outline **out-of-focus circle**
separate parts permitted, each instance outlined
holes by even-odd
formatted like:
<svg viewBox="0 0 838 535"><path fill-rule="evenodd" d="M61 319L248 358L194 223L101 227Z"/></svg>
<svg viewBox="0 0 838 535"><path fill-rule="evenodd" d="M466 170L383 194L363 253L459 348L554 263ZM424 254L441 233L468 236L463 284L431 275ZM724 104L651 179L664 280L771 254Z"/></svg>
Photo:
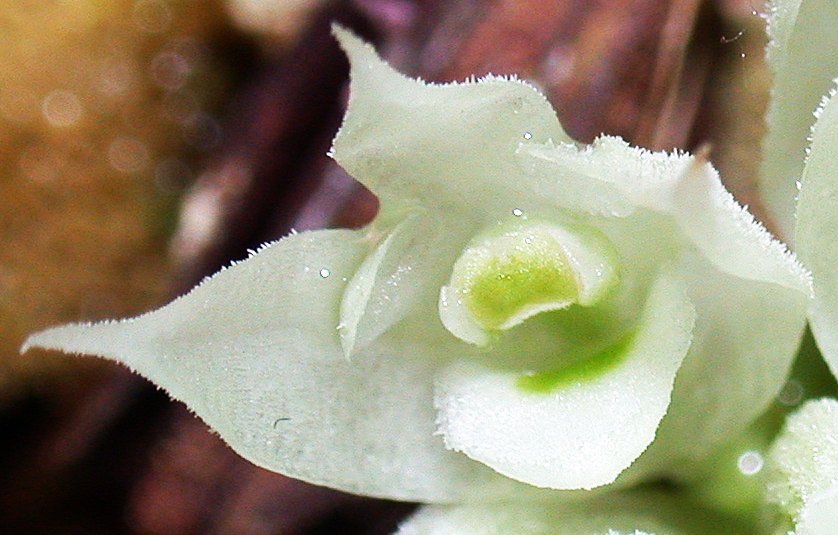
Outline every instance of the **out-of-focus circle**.
<svg viewBox="0 0 838 535"><path fill-rule="evenodd" d="M149 152L145 143L138 139L131 137L124 136L116 138L112 141L108 148L107 156L109 164L119 171L127 173L133 173L141 171L145 169L149 162Z"/></svg>
<svg viewBox="0 0 838 535"><path fill-rule="evenodd" d="M158 54L152 59L150 67L151 78L156 85L162 88L174 91L184 86L192 72L192 67L184 56L176 52L169 51L165 51Z"/></svg>
<svg viewBox="0 0 838 535"><path fill-rule="evenodd" d="M57 127L65 127L74 125L78 123L82 114L82 106L80 100L73 92L65 90L56 90L49 93L42 101L42 114L50 125Z"/></svg>

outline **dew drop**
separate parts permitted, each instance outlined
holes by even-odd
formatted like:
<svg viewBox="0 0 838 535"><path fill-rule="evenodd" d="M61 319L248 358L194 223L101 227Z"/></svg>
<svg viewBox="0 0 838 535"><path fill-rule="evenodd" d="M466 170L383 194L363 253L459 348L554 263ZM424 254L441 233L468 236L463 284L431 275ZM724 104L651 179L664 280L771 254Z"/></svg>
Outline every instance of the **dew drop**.
<svg viewBox="0 0 838 535"><path fill-rule="evenodd" d="M319 272L320 277L325 278L329 277L331 273L329 272L331 271L325 268L321 268Z"/></svg>
<svg viewBox="0 0 838 535"><path fill-rule="evenodd" d="M530 132L524 132L523 134L523 138L527 140L528 140L532 138L532 133Z"/></svg>
<svg viewBox="0 0 838 535"><path fill-rule="evenodd" d="M748 476L756 474L761 471L764 465L764 461L763 457L759 452L750 450L743 453L737 458L737 466L741 473Z"/></svg>
<svg viewBox="0 0 838 535"><path fill-rule="evenodd" d="M795 181L795 185L797 190L800 191L802 188L802 182L798 180L799 181Z"/></svg>
<svg viewBox="0 0 838 535"><path fill-rule="evenodd" d="M515 208L512 210L512 214L516 217L521 217L523 214L523 210L519 208Z"/></svg>

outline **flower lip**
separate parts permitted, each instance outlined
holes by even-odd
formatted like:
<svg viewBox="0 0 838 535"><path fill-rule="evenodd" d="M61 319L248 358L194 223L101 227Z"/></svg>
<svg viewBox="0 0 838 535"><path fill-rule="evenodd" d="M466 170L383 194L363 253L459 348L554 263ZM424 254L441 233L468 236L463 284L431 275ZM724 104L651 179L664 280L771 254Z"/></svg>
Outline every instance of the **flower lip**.
<svg viewBox="0 0 838 535"><path fill-rule="evenodd" d="M502 224L476 237L455 263L449 284L441 289L439 304L440 318L451 333L464 341L485 346L489 341L491 332L510 329L538 313L566 308L573 304L591 306L606 297L618 283L617 253L607 239L592 228L517 219L511 223Z"/></svg>
<svg viewBox="0 0 838 535"><path fill-rule="evenodd" d="M563 308L577 301L579 296L578 282L563 248L548 234L529 229L525 233L517 230L505 233L502 237L480 246L467 249L455 265L453 278L458 281L465 304L473 316L484 328L506 330L535 313L547 310Z"/></svg>

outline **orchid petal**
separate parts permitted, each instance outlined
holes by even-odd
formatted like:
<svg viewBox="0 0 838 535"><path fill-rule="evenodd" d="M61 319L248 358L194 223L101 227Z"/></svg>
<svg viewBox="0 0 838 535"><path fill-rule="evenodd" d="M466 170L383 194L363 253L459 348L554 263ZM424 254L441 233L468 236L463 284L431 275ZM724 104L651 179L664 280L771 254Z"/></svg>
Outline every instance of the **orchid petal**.
<svg viewBox="0 0 838 535"><path fill-rule="evenodd" d="M335 33L349 57L352 68L350 101L343 124L334 142L332 155L340 165L380 197L384 214L400 207L418 205L437 210L475 217L474 207L479 206L484 214L507 213L519 203L533 203L531 192L518 186L521 173L514 156L520 141L569 141L549 103L536 89L517 79L489 76L478 81L444 84L431 84L405 77L381 61L372 48L344 29L336 28ZM553 199L543 198L542 203L551 204Z"/></svg>
<svg viewBox="0 0 838 535"><path fill-rule="evenodd" d="M411 314L422 313L429 317L434 316L436 294L448 273L462 242L468 239L469 226L458 225L456 220L443 217L427 217L427 214L419 213L408 217L380 242L373 254L369 255L349 282L341 303L341 339L346 355L350 356L355 350L366 346L399 321Z"/></svg>
<svg viewBox="0 0 838 535"><path fill-rule="evenodd" d="M267 246L248 259L222 271L162 309L126 321L62 326L30 336L23 348L38 347L103 356L123 363L167 390L209 424L237 452L255 464L297 478L353 492L410 500L449 501L465 492L483 468L485 480L494 473L444 449L441 438L435 436L431 386L438 362L422 337L389 333L387 339L350 363L344 358L338 338L339 304L347 283L371 248L363 234L349 231L316 231L293 235ZM421 357L403 361L392 356L414 354Z"/></svg>
<svg viewBox="0 0 838 535"><path fill-rule="evenodd" d="M626 206L620 206L617 200L608 201L613 216L625 218L634 213L627 206L647 209L670 217L675 227L668 233L683 236L720 270L747 280L761 280L806 293L810 291L807 273L783 244L775 239L725 190L717 173L703 158L677 153L654 152L630 146L620 138L603 136L581 150L569 144L540 146L533 144L523 145L519 152L522 164L533 174L554 177L559 189L569 189L586 179L592 189L582 192L588 196L611 187L605 198L623 199Z"/></svg>
<svg viewBox="0 0 838 535"><path fill-rule="evenodd" d="M536 503L511 506L498 504L451 507L428 506L423 508L399 528L395 535L491 535L503 533L526 535L679 535L654 520L627 512L608 510L597 515L585 514L580 511L556 511L554 507ZM643 531L635 528L639 525L645 526Z"/></svg>
<svg viewBox="0 0 838 535"><path fill-rule="evenodd" d="M688 283L689 294L696 307L696 322L692 347L678 372L669 411L659 427L657 439L635 466L641 473L664 471L679 479L689 479L695 475L694 463L702 460L730 437L744 431L774 400L788 374L805 325L806 295L779 285L755 281L745 285L739 278L711 269L704 258L694 252L683 256L677 270Z"/></svg>
<svg viewBox="0 0 838 535"><path fill-rule="evenodd" d="M824 491L813 494L801 510L799 514L799 519L796 526L795 535L829 535L833 533L838 523L838 484Z"/></svg>
<svg viewBox="0 0 838 535"><path fill-rule="evenodd" d="M536 501L525 504L474 504L454 506L425 506L401 525L396 535L486 535L509 534L533 535L740 535L745 532L740 525L710 511L694 506L667 494L650 491L620 492L573 501Z"/></svg>
<svg viewBox="0 0 838 535"><path fill-rule="evenodd" d="M785 427L774 443L769 456L769 479L767 487L768 499L779 506L783 514L790 518L795 526L795 535L829 535L834 533L838 516L838 401L829 397L808 402L796 412L789 416Z"/></svg>
<svg viewBox="0 0 838 535"><path fill-rule="evenodd" d="M769 2L768 31L771 40L767 49L768 62L774 73L774 85L767 115L768 131L764 142L760 173L760 190L762 198L781 235L788 240L793 236L796 186L803 169L808 136L814 120L812 114L821 98L829 89L832 78L838 71L838 55L834 52L838 44L835 29L838 25L838 4L832 0L774 0Z"/></svg>

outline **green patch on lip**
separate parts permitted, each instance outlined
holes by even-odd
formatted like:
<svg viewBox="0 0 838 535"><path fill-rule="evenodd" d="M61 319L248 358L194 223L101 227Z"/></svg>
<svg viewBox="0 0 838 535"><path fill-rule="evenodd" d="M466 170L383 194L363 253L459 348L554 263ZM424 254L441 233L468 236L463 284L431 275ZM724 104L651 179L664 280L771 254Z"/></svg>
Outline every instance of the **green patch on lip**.
<svg viewBox="0 0 838 535"><path fill-rule="evenodd" d="M440 288L439 311L442 322L449 331L462 340L483 347L490 345L500 332L511 329L541 313L566 309L575 304L590 308L605 299L619 283L618 254L605 235L596 229L578 225L565 225L529 220L498 225L475 237L454 264L449 284Z"/></svg>
<svg viewBox="0 0 838 535"><path fill-rule="evenodd" d="M570 304L578 300L578 286L566 255L552 237L536 232L527 232L504 237L493 243L491 249L469 259L463 293L467 305L474 318L486 329L502 329L506 323L530 309L538 308L551 304Z"/></svg>
<svg viewBox="0 0 838 535"><path fill-rule="evenodd" d="M553 392L574 383L590 381L602 375L622 362L631 347L634 337L633 335L629 335L591 357L578 361L555 370L523 375L518 378L517 384L520 389L528 392L541 394Z"/></svg>

